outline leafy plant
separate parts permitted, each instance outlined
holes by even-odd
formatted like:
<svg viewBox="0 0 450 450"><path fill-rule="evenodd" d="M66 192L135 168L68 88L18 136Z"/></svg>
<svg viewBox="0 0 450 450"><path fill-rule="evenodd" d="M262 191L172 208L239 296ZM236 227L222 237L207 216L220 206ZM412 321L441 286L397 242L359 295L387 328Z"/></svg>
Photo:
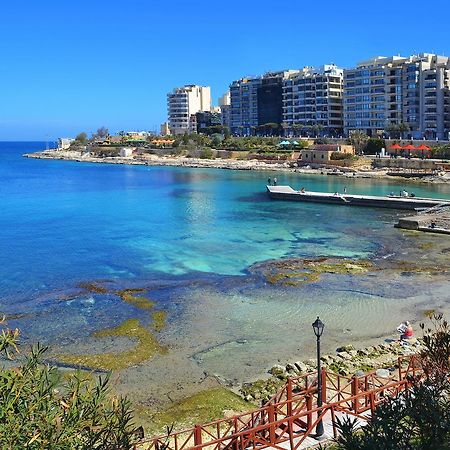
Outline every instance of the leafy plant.
<svg viewBox="0 0 450 450"><path fill-rule="evenodd" d="M114 450L124 450L131 449L137 439L136 430L132 423L132 412L130 403L126 398L111 396L109 376L99 377L97 382L93 382L90 376L79 371L65 374L55 367L42 363L48 347L35 345L22 363L15 368L0 368L0 449L27 449L36 450L40 449L63 450L67 449L86 450L91 449ZM2 333L0 337L0 354L9 359L18 355L17 341L19 337L19 330L9 331L2 320Z"/></svg>

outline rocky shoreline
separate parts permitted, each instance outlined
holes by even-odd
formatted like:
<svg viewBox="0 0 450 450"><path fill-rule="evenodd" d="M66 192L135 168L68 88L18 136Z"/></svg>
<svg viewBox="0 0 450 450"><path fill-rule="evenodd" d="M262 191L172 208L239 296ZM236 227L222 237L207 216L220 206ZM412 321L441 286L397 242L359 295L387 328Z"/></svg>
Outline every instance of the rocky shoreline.
<svg viewBox="0 0 450 450"><path fill-rule="evenodd" d="M307 167L292 167L287 161L273 162L254 160L222 159L218 158L212 159L193 158L182 156L171 156L139 155L128 157L96 157L76 151L62 150L46 150L46 151L24 154L23 156L29 158L42 159L63 160L77 162L129 165L162 166L196 168L209 168L235 170L247 170L270 171L293 172L317 175L334 175L343 177L398 180L404 183L450 183L450 177L438 175L427 176L420 178L414 177L406 178L387 174L388 170L380 169L358 168L321 168L315 169Z"/></svg>
<svg viewBox="0 0 450 450"><path fill-rule="evenodd" d="M352 345L348 345L338 348L335 355L325 355L321 357L321 365L329 371L346 376L361 376L374 370L379 377L388 377L398 369L398 357L407 356L418 353L423 349L419 339L413 339L407 342L396 341L383 343L378 345L357 349ZM247 402L266 402L279 390L289 377L295 377L315 372L317 367L317 360L290 362L284 365L274 365L268 371L271 377L243 384L239 392Z"/></svg>

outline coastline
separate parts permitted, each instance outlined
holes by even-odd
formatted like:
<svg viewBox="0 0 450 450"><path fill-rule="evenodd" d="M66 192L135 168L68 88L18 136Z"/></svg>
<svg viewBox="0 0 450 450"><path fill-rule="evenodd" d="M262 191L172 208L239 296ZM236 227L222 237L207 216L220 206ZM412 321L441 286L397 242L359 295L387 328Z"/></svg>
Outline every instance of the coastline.
<svg viewBox="0 0 450 450"><path fill-rule="evenodd" d="M292 167L286 162L271 162L256 160L223 159L219 158L211 159L192 158L177 156L170 156L142 155L127 157L94 157L88 154L82 155L79 151L53 150L23 154L25 158L60 160L87 163L152 166L220 169L229 170L242 170L273 171L317 175L331 175L355 179L361 178L399 181L403 183L444 184L450 183L450 177L433 175L420 178L416 177L406 177L387 175L388 170L352 168L339 167L337 172L335 168L314 168Z"/></svg>

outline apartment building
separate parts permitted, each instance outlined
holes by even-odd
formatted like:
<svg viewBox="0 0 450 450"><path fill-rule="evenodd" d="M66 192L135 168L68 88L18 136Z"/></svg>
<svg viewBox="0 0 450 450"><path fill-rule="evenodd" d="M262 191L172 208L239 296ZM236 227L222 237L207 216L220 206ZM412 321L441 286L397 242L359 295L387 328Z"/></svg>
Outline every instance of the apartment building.
<svg viewBox="0 0 450 450"><path fill-rule="evenodd" d="M378 57L359 63L356 68L344 70L344 127L347 134L354 130L362 130L371 135L389 134L396 127L402 131L404 136L409 138L448 139L450 130L450 96L449 91L450 61L448 57L425 53L408 57L395 56L391 57Z"/></svg>
<svg viewBox="0 0 450 450"><path fill-rule="evenodd" d="M288 70L286 71L268 72L262 76L251 78L245 78L233 82L230 86L230 126L232 134L243 135L249 135L254 133L257 128L269 124L277 124L281 127L283 120L283 81L299 71Z"/></svg>
<svg viewBox="0 0 450 450"><path fill-rule="evenodd" d="M286 78L283 83L283 126L287 135L294 135L298 134L314 136L318 135L339 136L343 135L343 70L332 63L318 68L306 67Z"/></svg>
<svg viewBox="0 0 450 450"><path fill-rule="evenodd" d="M231 124L231 107L230 92L226 92L225 94L220 97L218 102L221 112L221 122L222 126L227 126L230 130Z"/></svg>
<svg viewBox="0 0 450 450"><path fill-rule="evenodd" d="M258 88L261 84L261 77L247 77L232 82L230 86L230 130L232 134L237 135L246 136L251 135L258 124L258 111L257 92Z"/></svg>
<svg viewBox="0 0 450 450"><path fill-rule="evenodd" d="M175 89L167 95L168 109L168 117L169 127L172 134L182 134L194 131L196 130L196 124L193 123L192 118L197 112L204 111L211 111L211 94L210 87L194 85L187 85Z"/></svg>

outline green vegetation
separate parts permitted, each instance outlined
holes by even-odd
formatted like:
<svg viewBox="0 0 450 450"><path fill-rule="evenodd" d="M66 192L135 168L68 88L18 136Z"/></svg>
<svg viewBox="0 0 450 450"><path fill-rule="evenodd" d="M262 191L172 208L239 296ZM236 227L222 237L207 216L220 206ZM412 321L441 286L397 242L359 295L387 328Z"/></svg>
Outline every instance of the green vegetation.
<svg viewBox="0 0 450 450"><path fill-rule="evenodd" d="M378 154L380 153L382 148L386 148L386 143L384 139L378 138L369 138L364 148L364 153L370 155Z"/></svg>
<svg viewBox="0 0 450 450"><path fill-rule="evenodd" d="M333 160L357 160L358 158L357 156L350 154L352 153L333 152L332 152L330 156L330 159Z"/></svg>
<svg viewBox="0 0 450 450"><path fill-rule="evenodd" d="M134 306L139 309L147 310L151 310L154 306L154 302L147 298L148 297L134 295L134 294L144 292L144 289L127 289L121 290L115 293L124 301Z"/></svg>
<svg viewBox="0 0 450 450"><path fill-rule="evenodd" d="M289 259L276 261L265 263L265 267L262 268L262 274L270 284L280 284L290 286L294 286L318 281L322 273L356 275L361 274L373 269L373 264L365 260L357 260L357 261L338 258L316 258L314 259Z"/></svg>
<svg viewBox="0 0 450 450"><path fill-rule="evenodd" d="M256 406L244 400L239 396L227 389L219 387L202 391L192 396L177 402L164 411L154 414L149 413L148 410L137 411L138 416L144 424L149 423L145 428L151 433L163 433L168 425L175 424L176 429L183 429L199 423L206 423L221 418L226 414L229 415L247 411Z"/></svg>
<svg viewBox="0 0 450 450"><path fill-rule="evenodd" d="M48 449L53 450L70 450L112 449L130 450L136 441L136 430L134 425L130 402L125 398L111 396L108 377L99 377L97 381L92 381L91 377L78 371L64 375L57 368L41 363L47 348L36 345L26 357L24 362L15 368L0 368L0 448L15 450L25 449L36 450ZM20 331L5 329L5 322L0 322L2 333L0 337L0 355L9 359L18 353L17 345Z"/></svg>
<svg viewBox="0 0 450 450"><path fill-rule="evenodd" d="M93 337L101 338L108 337L116 337L125 336L137 342L133 349L118 353L116 352L93 354L74 355L70 354L64 354L56 355L56 360L72 366L95 369L99 369L107 371L118 370L138 364L153 357L159 353L166 353L167 349L160 344L152 333L143 326L141 324L138 319L127 319L119 326L102 330L93 334Z"/></svg>
<svg viewBox="0 0 450 450"><path fill-rule="evenodd" d="M121 352L111 352L103 353L78 355L74 354L61 354L54 356L58 361L73 366L110 371L111 370L119 370L142 362L151 358L157 354L166 353L167 349L159 343L154 335L137 319L127 319L120 325L112 328L108 328L97 332L91 336L95 338L118 337L127 337L137 344L132 350ZM77 286L90 292L100 294L113 294L118 296L125 302L141 310L150 312L150 316L154 332L159 332L166 326L167 314L165 311L153 311L155 303L143 295L135 295L146 291L145 289L137 288L118 290L120 291L111 291L104 287L94 282L84 282Z"/></svg>

